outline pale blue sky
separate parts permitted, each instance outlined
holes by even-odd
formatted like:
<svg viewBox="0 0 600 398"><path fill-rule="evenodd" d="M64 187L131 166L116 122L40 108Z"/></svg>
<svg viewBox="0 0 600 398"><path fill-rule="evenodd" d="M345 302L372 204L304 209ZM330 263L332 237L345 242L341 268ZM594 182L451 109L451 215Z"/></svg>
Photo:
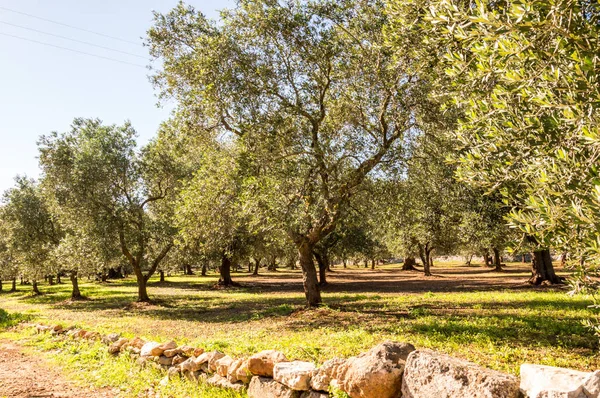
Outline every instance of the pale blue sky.
<svg viewBox="0 0 600 398"><path fill-rule="evenodd" d="M148 80L148 69L102 59L15 38L7 35L16 36L141 65L147 65L147 49L141 46L143 36L152 23L152 10L165 12L177 4L177 0L0 0L0 192L12 186L15 174L38 177L36 141L40 135L55 131L67 131L74 117L97 117L108 123L120 123L129 119L138 132L142 143L153 137L160 122L168 118L170 108L157 109L154 89ZM185 2L193 5L210 17L218 17L217 10L233 6L234 0L189 0ZM6 8L139 43L139 45L111 39L8 11ZM21 28L15 25L87 42L146 57L140 58L83 44Z"/></svg>

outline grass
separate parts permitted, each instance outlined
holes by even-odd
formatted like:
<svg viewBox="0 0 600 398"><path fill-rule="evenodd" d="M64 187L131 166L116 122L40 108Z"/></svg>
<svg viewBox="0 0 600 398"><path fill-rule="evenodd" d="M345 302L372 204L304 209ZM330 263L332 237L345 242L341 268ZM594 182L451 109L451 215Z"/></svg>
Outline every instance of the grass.
<svg viewBox="0 0 600 398"><path fill-rule="evenodd" d="M82 291L90 300L69 302L69 285L43 286L44 296L31 296L28 291L0 295L0 306L12 313L21 313L39 322L73 325L102 333L119 332L128 337L139 336L148 340L169 340L219 350L236 357L246 356L264 349L279 349L291 359L311 360L319 363L336 356L346 357L362 352L387 339L410 342L419 348L430 348L463 358L494 369L517 374L521 363L530 362L589 371L600 368L597 338L581 322L595 316L587 297L568 297L563 290L529 287L522 283L527 277L527 268L511 264L507 273L498 274L479 267L460 267L453 264L434 267L437 277L425 278L419 273L399 271L398 266L388 265L376 271L361 269L338 270L329 277L332 283L323 294L325 307L314 311L303 311L303 297L298 272L277 272L254 277L240 273L233 276L243 284L242 288L223 290L213 288L216 276L173 276L165 283L151 282L149 291L155 302L150 305L135 304L135 283L130 279L102 285L92 282L82 283ZM45 351L71 375L83 382L101 386L108 383L110 387L126 391L125 396L137 396L151 385L160 390L158 382L162 376L152 369L132 370L129 358L109 359L104 347L58 340L23 330L0 333L0 337L16 339ZM168 386L170 397L233 397L230 392L214 391L205 386L191 387L190 382Z"/></svg>

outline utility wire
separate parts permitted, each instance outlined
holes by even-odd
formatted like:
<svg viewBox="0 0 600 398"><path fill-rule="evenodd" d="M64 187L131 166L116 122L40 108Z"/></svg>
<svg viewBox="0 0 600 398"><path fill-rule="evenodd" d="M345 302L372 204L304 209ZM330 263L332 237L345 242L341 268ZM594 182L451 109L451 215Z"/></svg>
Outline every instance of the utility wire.
<svg viewBox="0 0 600 398"><path fill-rule="evenodd" d="M140 55L104 46L68 37L39 30L3 21L0 21L0 24L3 24L23 29L43 34L75 42L103 49L120 53L136 57L143 59L148 60L148 58Z"/></svg>
<svg viewBox="0 0 600 398"><path fill-rule="evenodd" d="M102 59L121 63L146 69L146 66L113 58L94 54L82 51L60 46L49 43L44 42L26 38L19 36L0 32L0 35L2 35L22 40L43 45L56 48L73 52L94 57Z"/></svg>
<svg viewBox="0 0 600 398"><path fill-rule="evenodd" d="M37 16L27 13L0 6L0 9L40 20L71 28L74 29L104 37L140 46L142 45L140 43L101 33L86 29L78 27L64 23L41 17Z"/></svg>

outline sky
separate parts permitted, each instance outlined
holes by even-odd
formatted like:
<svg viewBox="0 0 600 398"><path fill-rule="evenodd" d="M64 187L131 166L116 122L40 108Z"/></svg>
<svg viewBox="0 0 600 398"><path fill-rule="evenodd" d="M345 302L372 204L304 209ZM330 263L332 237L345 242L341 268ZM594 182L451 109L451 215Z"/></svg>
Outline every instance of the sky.
<svg viewBox="0 0 600 398"><path fill-rule="evenodd" d="M168 118L173 105L167 103L161 108L157 107L156 91L148 80L149 71L144 67L150 63L147 49L142 46L144 34L152 23L152 11L166 12L177 4L177 0L0 0L0 192L12 187L15 175L39 176L36 141L40 136L54 131L66 132L75 117L98 118L108 124L120 124L129 119L139 134L139 143L143 144L154 136L160 123ZM218 18L218 10L235 5L233 0L186 0L210 18ZM110 50L65 39L67 38L110 48ZM100 35L69 27L65 25L100 33ZM100 56L95 57L81 52Z"/></svg>

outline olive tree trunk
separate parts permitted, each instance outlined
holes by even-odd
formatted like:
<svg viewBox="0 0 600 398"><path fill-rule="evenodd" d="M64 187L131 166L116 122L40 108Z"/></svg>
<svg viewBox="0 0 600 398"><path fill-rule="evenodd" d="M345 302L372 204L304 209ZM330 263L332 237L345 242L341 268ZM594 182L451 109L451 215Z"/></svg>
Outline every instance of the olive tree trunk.
<svg viewBox="0 0 600 398"><path fill-rule="evenodd" d="M404 260L402 268L402 270L407 271L412 270L416 270L415 266L416 262L414 257L406 257Z"/></svg>
<svg viewBox="0 0 600 398"><path fill-rule="evenodd" d="M16 279L17 278L13 278L12 283L12 287L10 291L11 292L15 292L17 291L16 284L17 286Z"/></svg>
<svg viewBox="0 0 600 398"><path fill-rule="evenodd" d="M219 268L220 278L218 283L226 287L233 286L233 282L231 276L231 258L226 254L221 255L221 264Z"/></svg>
<svg viewBox="0 0 600 398"><path fill-rule="evenodd" d="M33 280L32 283L32 289L34 294L36 295L40 295L41 293L38 287L37 281L35 280Z"/></svg>
<svg viewBox="0 0 600 398"><path fill-rule="evenodd" d="M319 286L323 286L327 284L327 280L326 273L327 267L325 263L324 259L321 253L315 251L314 256L317 261L317 262L319 269Z"/></svg>
<svg viewBox="0 0 600 398"><path fill-rule="evenodd" d="M493 256L494 254L493 260L493 264L495 268L495 271L499 272L503 271L502 268L500 252L498 248L494 247L493 248Z"/></svg>
<svg viewBox="0 0 600 398"><path fill-rule="evenodd" d="M258 259L255 259L254 269L253 271L253 275L259 275L259 271L261 259L260 258L256 258Z"/></svg>
<svg viewBox="0 0 600 398"><path fill-rule="evenodd" d="M70 279L72 286L72 291L71 298L75 300L80 299L84 298L83 297L80 291L78 283L78 276L76 271L74 271L70 273Z"/></svg>
<svg viewBox="0 0 600 398"><path fill-rule="evenodd" d="M318 307L322 304L322 300L317 278L316 268L313 259L313 247L307 239L304 239L297 244L299 256L299 261L303 274L303 284L308 308Z"/></svg>
<svg viewBox="0 0 600 398"><path fill-rule="evenodd" d="M563 283L563 279L556 274L553 265L549 249L534 251L532 257L533 258L532 265L532 276L528 282L534 285L539 285L543 283L558 284Z"/></svg>

